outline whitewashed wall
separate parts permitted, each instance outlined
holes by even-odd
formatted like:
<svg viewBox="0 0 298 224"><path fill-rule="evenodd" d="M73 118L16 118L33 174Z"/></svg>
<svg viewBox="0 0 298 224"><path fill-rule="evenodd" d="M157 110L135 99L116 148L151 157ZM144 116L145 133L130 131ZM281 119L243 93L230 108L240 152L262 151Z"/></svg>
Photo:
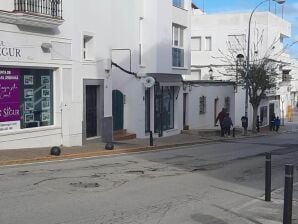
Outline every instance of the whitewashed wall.
<svg viewBox="0 0 298 224"><path fill-rule="evenodd" d="M216 129L220 128L214 125L215 119L214 120L215 115L215 111L214 100L218 98L218 103L216 117L225 105L225 97L230 97L230 107L231 109L235 108L235 101L234 88L233 84L223 84L207 82L205 83L196 82L198 83L192 85L191 91L189 91L187 87L186 91L188 92L187 115L186 122L190 129ZM200 96L206 96L206 114L200 114ZM230 110L230 117L235 125L235 114L234 110Z"/></svg>
<svg viewBox="0 0 298 224"><path fill-rule="evenodd" d="M197 13L195 9L192 18L192 37L200 36L202 39L202 51L192 51L192 70L201 69L201 80L210 80L209 70L211 66L213 70L213 75L215 80L228 80L233 77L225 76L222 74L226 72L224 66L230 62L222 61L222 55L220 52L221 50L225 56L229 55L228 50L228 35L240 35L245 34L247 39L249 15L249 13L214 14L208 14ZM251 50L259 38L263 35L263 42L256 48L258 51L258 57L262 57L269 49L271 58L276 59L274 54L283 48L283 43L279 41L279 37L289 37L291 34L291 24L279 17L269 12L256 12L253 16L251 27ZM239 87L235 99L235 119L236 125L241 126L241 118L244 114L245 91ZM204 49L205 43L205 37L210 36L212 37L212 51L207 51ZM243 49L237 50L246 57L247 41L243 45ZM252 118L252 109L249 103L248 116L250 121ZM196 78L191 76L186 79L190 80ZM272 48L272 43L275 43L274 48Z"/></svg>

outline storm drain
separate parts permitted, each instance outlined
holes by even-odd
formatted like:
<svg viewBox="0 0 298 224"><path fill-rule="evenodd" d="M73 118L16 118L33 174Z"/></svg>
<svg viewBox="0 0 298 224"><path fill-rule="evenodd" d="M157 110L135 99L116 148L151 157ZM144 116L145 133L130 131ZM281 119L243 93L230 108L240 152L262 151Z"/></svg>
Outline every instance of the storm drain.
<svg viewBox="0 0 298 224"><path fill-rule="evenodd" d="M71 186L81 188L98 188L100 185L97 183L90 183L79 182L75 183L70 183Z"/></svg>

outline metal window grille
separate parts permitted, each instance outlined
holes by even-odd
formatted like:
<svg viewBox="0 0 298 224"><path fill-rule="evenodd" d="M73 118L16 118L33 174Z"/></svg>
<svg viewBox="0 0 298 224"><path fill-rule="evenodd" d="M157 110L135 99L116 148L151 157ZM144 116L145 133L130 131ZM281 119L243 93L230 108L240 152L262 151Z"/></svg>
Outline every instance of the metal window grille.
<svg viewBox="0 0 298 224"><path fill-rule="evenodd" d="M14 3L15 7L15 11L18 12L30 13L52 17L62 19L62 0L15 0Z"/></svg>
<svg viewBox="0 0 298 224"><path fill-rule="evenodd" d="M225 100L225 106L226 112L230 112L230 97L226 97Z"/></svg>
<svg viewBox="0 0 298 224"><path fill-rule="evenodd" d="M206 97L205 96L201 96L199 100L200 100L200 114L205 114L206 112Z"/></svg>

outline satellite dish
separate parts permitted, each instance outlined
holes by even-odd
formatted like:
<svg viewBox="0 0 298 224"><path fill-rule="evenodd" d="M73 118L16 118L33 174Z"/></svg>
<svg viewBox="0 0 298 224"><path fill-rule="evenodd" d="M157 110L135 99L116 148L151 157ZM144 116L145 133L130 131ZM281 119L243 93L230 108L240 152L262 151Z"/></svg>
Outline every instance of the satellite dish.
<svg viewBox="0 0 298 224"><path fill-rule="evenodd" d="M151 88L155 83L155 79L152 77L147 77L143 79L143 85L147 88Z"/></svg>

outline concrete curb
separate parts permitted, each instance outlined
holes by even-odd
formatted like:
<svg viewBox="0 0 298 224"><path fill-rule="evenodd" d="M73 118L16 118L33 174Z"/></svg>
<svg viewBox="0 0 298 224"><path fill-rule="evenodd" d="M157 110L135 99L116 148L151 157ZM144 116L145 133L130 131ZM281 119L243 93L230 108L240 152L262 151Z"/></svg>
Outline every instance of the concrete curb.
<svg viewBox="0 0 298 224"><path fill-rule="evenodd" d="M195 145L211 143L220 142L229 142L237 139L241 139L261 137L275 135L270 133L264 134L245 136L237 136L233 138L227 138L229 139L219 137L215 139L210 139L206 138L199 141L181 143L167 144L156 146L150 146L131 148L123 149L107 150L103 150L95 152L90 152L73 154L69 154L58 156L51 156L37 157L29 159L11 160L4 161L0 161L0 167L6 166L21 165L36 163L52 161L57 161L75 159L81 159L95 157L124 154L129 153L142 152L153 151L163 149L167 149L179 147ZM293 131L284 131L277 134L280 134L297 132L297 130Z"/></svg>

